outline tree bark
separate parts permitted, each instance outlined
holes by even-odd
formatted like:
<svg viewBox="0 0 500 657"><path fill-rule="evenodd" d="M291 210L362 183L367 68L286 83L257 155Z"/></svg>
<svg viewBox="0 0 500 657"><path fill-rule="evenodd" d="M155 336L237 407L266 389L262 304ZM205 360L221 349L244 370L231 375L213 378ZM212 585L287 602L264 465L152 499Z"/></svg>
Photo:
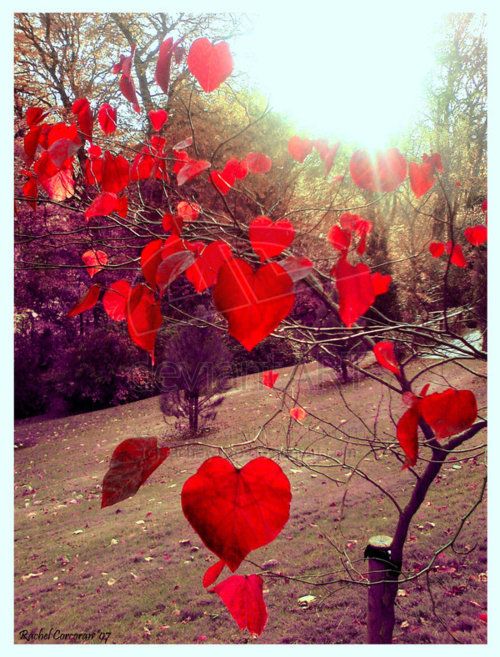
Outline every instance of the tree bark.
<svg viewBox="0 0 500 657"><path fill-rule="evenodd" d="M367 638L369 644L391 644L395 622L395 611L394 607L398 586L399 568L391 561L390 554L391 537L383 536L373 536L370 540L365 552L365 556L368 560L368 575L370 583L368 590L368 609Z"/></svg>

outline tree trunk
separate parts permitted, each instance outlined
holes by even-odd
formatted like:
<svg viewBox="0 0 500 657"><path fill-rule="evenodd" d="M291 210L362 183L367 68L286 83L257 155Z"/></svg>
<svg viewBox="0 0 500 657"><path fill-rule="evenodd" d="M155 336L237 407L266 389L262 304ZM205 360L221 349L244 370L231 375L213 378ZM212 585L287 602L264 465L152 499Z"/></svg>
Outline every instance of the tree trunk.
<svg viewBox="0 0 500 657"><path fill-rule="evenodd" d="M391 644L395 622L395 602L398 586L399 571L390 559L390 547L392 540L389 536L376 536L371 538L365 552L365 556L368 560L368 573L370 584L368 591L368 620L367 627L369 644Z"/></svg>

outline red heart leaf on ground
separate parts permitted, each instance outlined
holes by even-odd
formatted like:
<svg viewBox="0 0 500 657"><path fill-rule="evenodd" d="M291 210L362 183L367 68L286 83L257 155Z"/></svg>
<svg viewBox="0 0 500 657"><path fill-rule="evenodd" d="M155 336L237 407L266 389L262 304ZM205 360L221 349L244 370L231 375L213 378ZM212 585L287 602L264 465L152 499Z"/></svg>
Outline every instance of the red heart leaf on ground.
<svg viewBox="0 0 500 657"><path fill-rule="evenodd" d="M256 271L243 259L231 259L220 268L213 294L214 302L217 308L225 317L229 324L229 333L250 351L270 334L292 310L295 300L291 278L280 265L273 263L262 266Z"/></svg>
<svg viewBox="0 0 500 657"><path fill-rule="evenodd" d="M257 575L239 576L241 575L233 575L214 587L212 591L219 596L229 611L241 630L246 629L252 634L259 635L263 632L268 618L267 610L263 596L263 581L261 577Z"/></svg>
<svg viewBox="0 0 500 657"><path fill-rule="evenodd" d="M169 454L169 449L165 447L158 447L156 438L130 438L120 443L113 452L109 468L103 480L101 508L109 506L133 496L140 487L165 459Z"/></svg>
<svg viewBox="0 0 500 657"><path fill-rule="evenodd" d="M189 51L187 59L187 64L190 71L197 80L205 92L211 92L218 88L229 76L233 69L233 62L229 46L226 42L221 41L216 44L212 44L207 38L199 38L193 42Z"/></svg>
<svg viewBox="0 0 500 657"><path fill-rule="evenodd" d="M131 286L129 282L122 279L112 283L103 296L102 300L105 311L112 320L117 321L122 321L126 319L127 302L131 291Z"/></svg>
<svg viewBox="0 0 500 657"><path fill-rule="evenodd" d="M299 407L293 407L290 411L289 413L291 418L292 418L298 422L302 422L306 417L307 413L303 408Z"/></svg>
<svg viewBox="0 0 500 657"><path fill-rule="evenodd" d="M290 483L280 467L273 461L265 457L256 458L238 470L226 459L216 456L205 461L195 474L186 481L182 490L181 498L184 515L207 547L228 565L231 571L235 571L250 552L269 543L276 538L288 521L291 501Z"/></svg>
<svg viewBox="0 0 500 657"><path fill-rule="evenodd" d="M262 262L278 255L293 242L295 235L295 230L292 224L286 220L281 220L274 222L267 216L259 216L250 223L249 230L249 238L253 249Z"/></svg>

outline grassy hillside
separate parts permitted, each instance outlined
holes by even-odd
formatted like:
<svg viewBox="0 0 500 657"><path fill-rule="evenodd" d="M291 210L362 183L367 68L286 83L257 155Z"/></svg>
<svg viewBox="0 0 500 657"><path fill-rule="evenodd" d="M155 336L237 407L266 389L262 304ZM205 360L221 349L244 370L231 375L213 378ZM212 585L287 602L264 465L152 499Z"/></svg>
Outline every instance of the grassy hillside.
<svg viewBox="0 0 500 657"><path fill-rule="evenodd" d="M270 618L262 637L254 639L240 632L218 598L204 590L200 582L205 569L216 561L184 519L179 501L183 483L216 448L199 446L177 448L133 498L100 510L100 485L114 447L126 437L165 436L175 440L174 427L162 420L157 397L117 408L55 420L19 424L17 440L37 440L36 446L15 451L15 640L20 643L19 631L57 628L62 632L110 632L109 643L364 643L366 615L366 588L359 585L313 586L313 582L332 580L345 576L338 553L364 572L363 551L369 535L393 532L395 517L391 506L370 483L343 472L327 480L327 469L315 472L282 456L277 459L292 483L293 498L291 518L277 541L251 554L241 572L260 572L260 566L272 559L277 561L265 573L265 596ZM487 631L478 614L486 609L486 508L484 501L466 524L454 551L442 555L430 572L431 600L425 578L402 585L397 600L396 643L448 643L454 641L443 625L462 643L485 643ZM407 574L419 569L433 551L450 537L450 532L478 496L485 471L484 457L455 461L450 458L412 528L404 566ZM345 447L336 439L317 439L315 413L354 432L364 429L348 408L371 420L378 411L381 386L368 378L341 388L345 404L329 371L310 363L303 374L300 387L300 402L311 411L303 426L293 425L287 439L332 454ZM214 430L202 442L221 446L251 438L277 408L276 394L261 385L259 374L239 379L223 404ZM368 459L369 475L396 495L410 494L414 479L388 458ZM486 392L468 372L451 364L425 378L441 385L446 375L455 386L473 389L482 407ZM282 446L291 420L285 412L268 426L262 436L268 446ZM394 427L387 413L380 413L379 430L394 436ZM403 410L401 402L394 397L392 411L397 419ZM240 455L237 462L244 463L257 455L258 449ZM282 370L279 383L285 383L292 370ZM308 604L298 600L305 595L315 596ZM349 449L350 460L357 454L354 447ZM475 443L484 442L485 435L478 435ZM348 490L341 519L342 498Z"/></svg>

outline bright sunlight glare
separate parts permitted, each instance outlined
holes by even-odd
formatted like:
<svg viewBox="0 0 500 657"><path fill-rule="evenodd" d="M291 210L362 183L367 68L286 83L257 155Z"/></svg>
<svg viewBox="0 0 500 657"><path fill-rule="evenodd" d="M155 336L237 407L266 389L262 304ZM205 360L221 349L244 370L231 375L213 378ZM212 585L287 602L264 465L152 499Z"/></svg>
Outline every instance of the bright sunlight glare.
<svg viewBox="0 0 500 657"><path fill-rule="evenodd" d="M298 133L304 136L349 142L371 149L383 149L407 129L423 111L426 83L436 70L436 41L445 16L427 11L419 14L406 11L397 13L367 8L348 10L337 6L325 11L303 12L283 11L252 16L253 31L235 41L235 57L239 70L247 74L251 84L269 98L272 109L288 117Z"/></svg>

